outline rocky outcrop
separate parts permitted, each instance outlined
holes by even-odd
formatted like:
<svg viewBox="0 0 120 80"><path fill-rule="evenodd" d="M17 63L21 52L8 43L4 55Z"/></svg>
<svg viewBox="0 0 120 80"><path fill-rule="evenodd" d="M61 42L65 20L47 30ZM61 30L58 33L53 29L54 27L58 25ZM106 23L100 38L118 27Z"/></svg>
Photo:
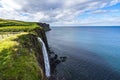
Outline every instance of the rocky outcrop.
<svg viewBox="0 0 120 80"><path fill-rule="evenodd" d="M45 23L42 23L38 22L40 23L36 23L44 29L44 31L48 31L51 30L50 27L50 25Z"/></svg>

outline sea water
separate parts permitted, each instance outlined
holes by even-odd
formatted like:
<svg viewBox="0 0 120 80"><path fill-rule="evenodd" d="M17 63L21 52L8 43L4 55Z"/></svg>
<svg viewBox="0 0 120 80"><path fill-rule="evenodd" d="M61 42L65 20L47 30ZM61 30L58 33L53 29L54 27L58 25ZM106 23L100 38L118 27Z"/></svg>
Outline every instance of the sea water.
<svg viewBox="0 0 120 80"><path fill-rule="evenodd" d="M56 69L57 71L57 73L56 73L61 79L62 80L120 80L120 28L118 27L114 27L114 26L112 27L85 27L56 27L52 28L52 30L46 33L48 39L49 45L54 52L60 56L66 56L67 58L66 62L64 62L58 65Z"/></svg>

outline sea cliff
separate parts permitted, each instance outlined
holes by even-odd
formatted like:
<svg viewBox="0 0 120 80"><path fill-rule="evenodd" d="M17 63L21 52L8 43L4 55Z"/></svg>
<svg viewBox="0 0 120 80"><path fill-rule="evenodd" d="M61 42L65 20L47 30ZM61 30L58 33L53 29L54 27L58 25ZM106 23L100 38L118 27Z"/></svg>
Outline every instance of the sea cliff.
<svg viewBox="0 0 120 80"><path fill-rule="evenodd" d="M37 24L42 27L44 27L42 28L46 31L52 30L50 28L50 25L46 23L44 23L38 22Z"/></svg>
<svg viewBox="0 0 120 80"><path fill-rule="evenodd" d="M47 39L45 34L45 30L46 31L50 30L49 25L44 23L39 23L39 25L35 22L25 22L21 21L9 20L0 19L0 80L48 80L48 79L45 74L45 68L44 61L43 57L42 44L39 43L37 38L40 37L43 41L44 42L47 49L48 51L49 49Z"/></svg>

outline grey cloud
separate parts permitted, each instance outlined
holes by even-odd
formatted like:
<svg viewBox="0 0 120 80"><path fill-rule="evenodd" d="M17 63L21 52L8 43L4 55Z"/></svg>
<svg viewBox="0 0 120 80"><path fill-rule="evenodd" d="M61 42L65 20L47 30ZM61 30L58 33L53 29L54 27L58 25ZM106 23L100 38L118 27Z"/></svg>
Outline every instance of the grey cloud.
<svg viewBox="0 0 120 80"><path fill-rule="evenodd" d="M59 1L54 3L49 3L49 1L43 0L26 0L26 3L24 3L24 2L20 4L24 7L22 7L23 12L25 10L26 11L27 10L29 12L37 12L42 11L40 12L44 11L46 12L47 11L55 10L55 9L63 7L62 6L62 2Z"/></svg>

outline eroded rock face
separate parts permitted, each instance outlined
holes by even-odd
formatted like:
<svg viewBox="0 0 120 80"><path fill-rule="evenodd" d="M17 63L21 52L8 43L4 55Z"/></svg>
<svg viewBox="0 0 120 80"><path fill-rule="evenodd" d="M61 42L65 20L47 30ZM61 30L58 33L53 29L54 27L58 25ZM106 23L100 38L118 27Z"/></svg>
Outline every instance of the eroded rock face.
<svg viewBox="0 0 120 80"><path fill-rule="evenodd" d="M40 37L43 41L45 44L47 50L49 50L49 48L46 35L44 30L42 29L36 29L34 30L36 33L36 35L30 35L31 40L32 44L32 46L34 49L36 53L35 54L38 62L44 72L44 79L42 80L48 80L46 79L47 77L45 75L45 67L44 64L45 66L44 62L42 48L42 43L40 46L40 42L39 44L37 37Z"/></svg>
<svg viewBox="0 0 120 80"><path fill-rule="evenodd" d="M40 29L35 29L35 31L40 38L42 39L46 46L47 50L49 50L49 48L47 38L44 30Z"/></svg>
<svg viewBox="0 0 120 80"><path fill-rule="evenodd" d="M46 31L52 30L50 28L50 25L45 23L40 23L39 21L38 25L39 25Z"/></svg>

